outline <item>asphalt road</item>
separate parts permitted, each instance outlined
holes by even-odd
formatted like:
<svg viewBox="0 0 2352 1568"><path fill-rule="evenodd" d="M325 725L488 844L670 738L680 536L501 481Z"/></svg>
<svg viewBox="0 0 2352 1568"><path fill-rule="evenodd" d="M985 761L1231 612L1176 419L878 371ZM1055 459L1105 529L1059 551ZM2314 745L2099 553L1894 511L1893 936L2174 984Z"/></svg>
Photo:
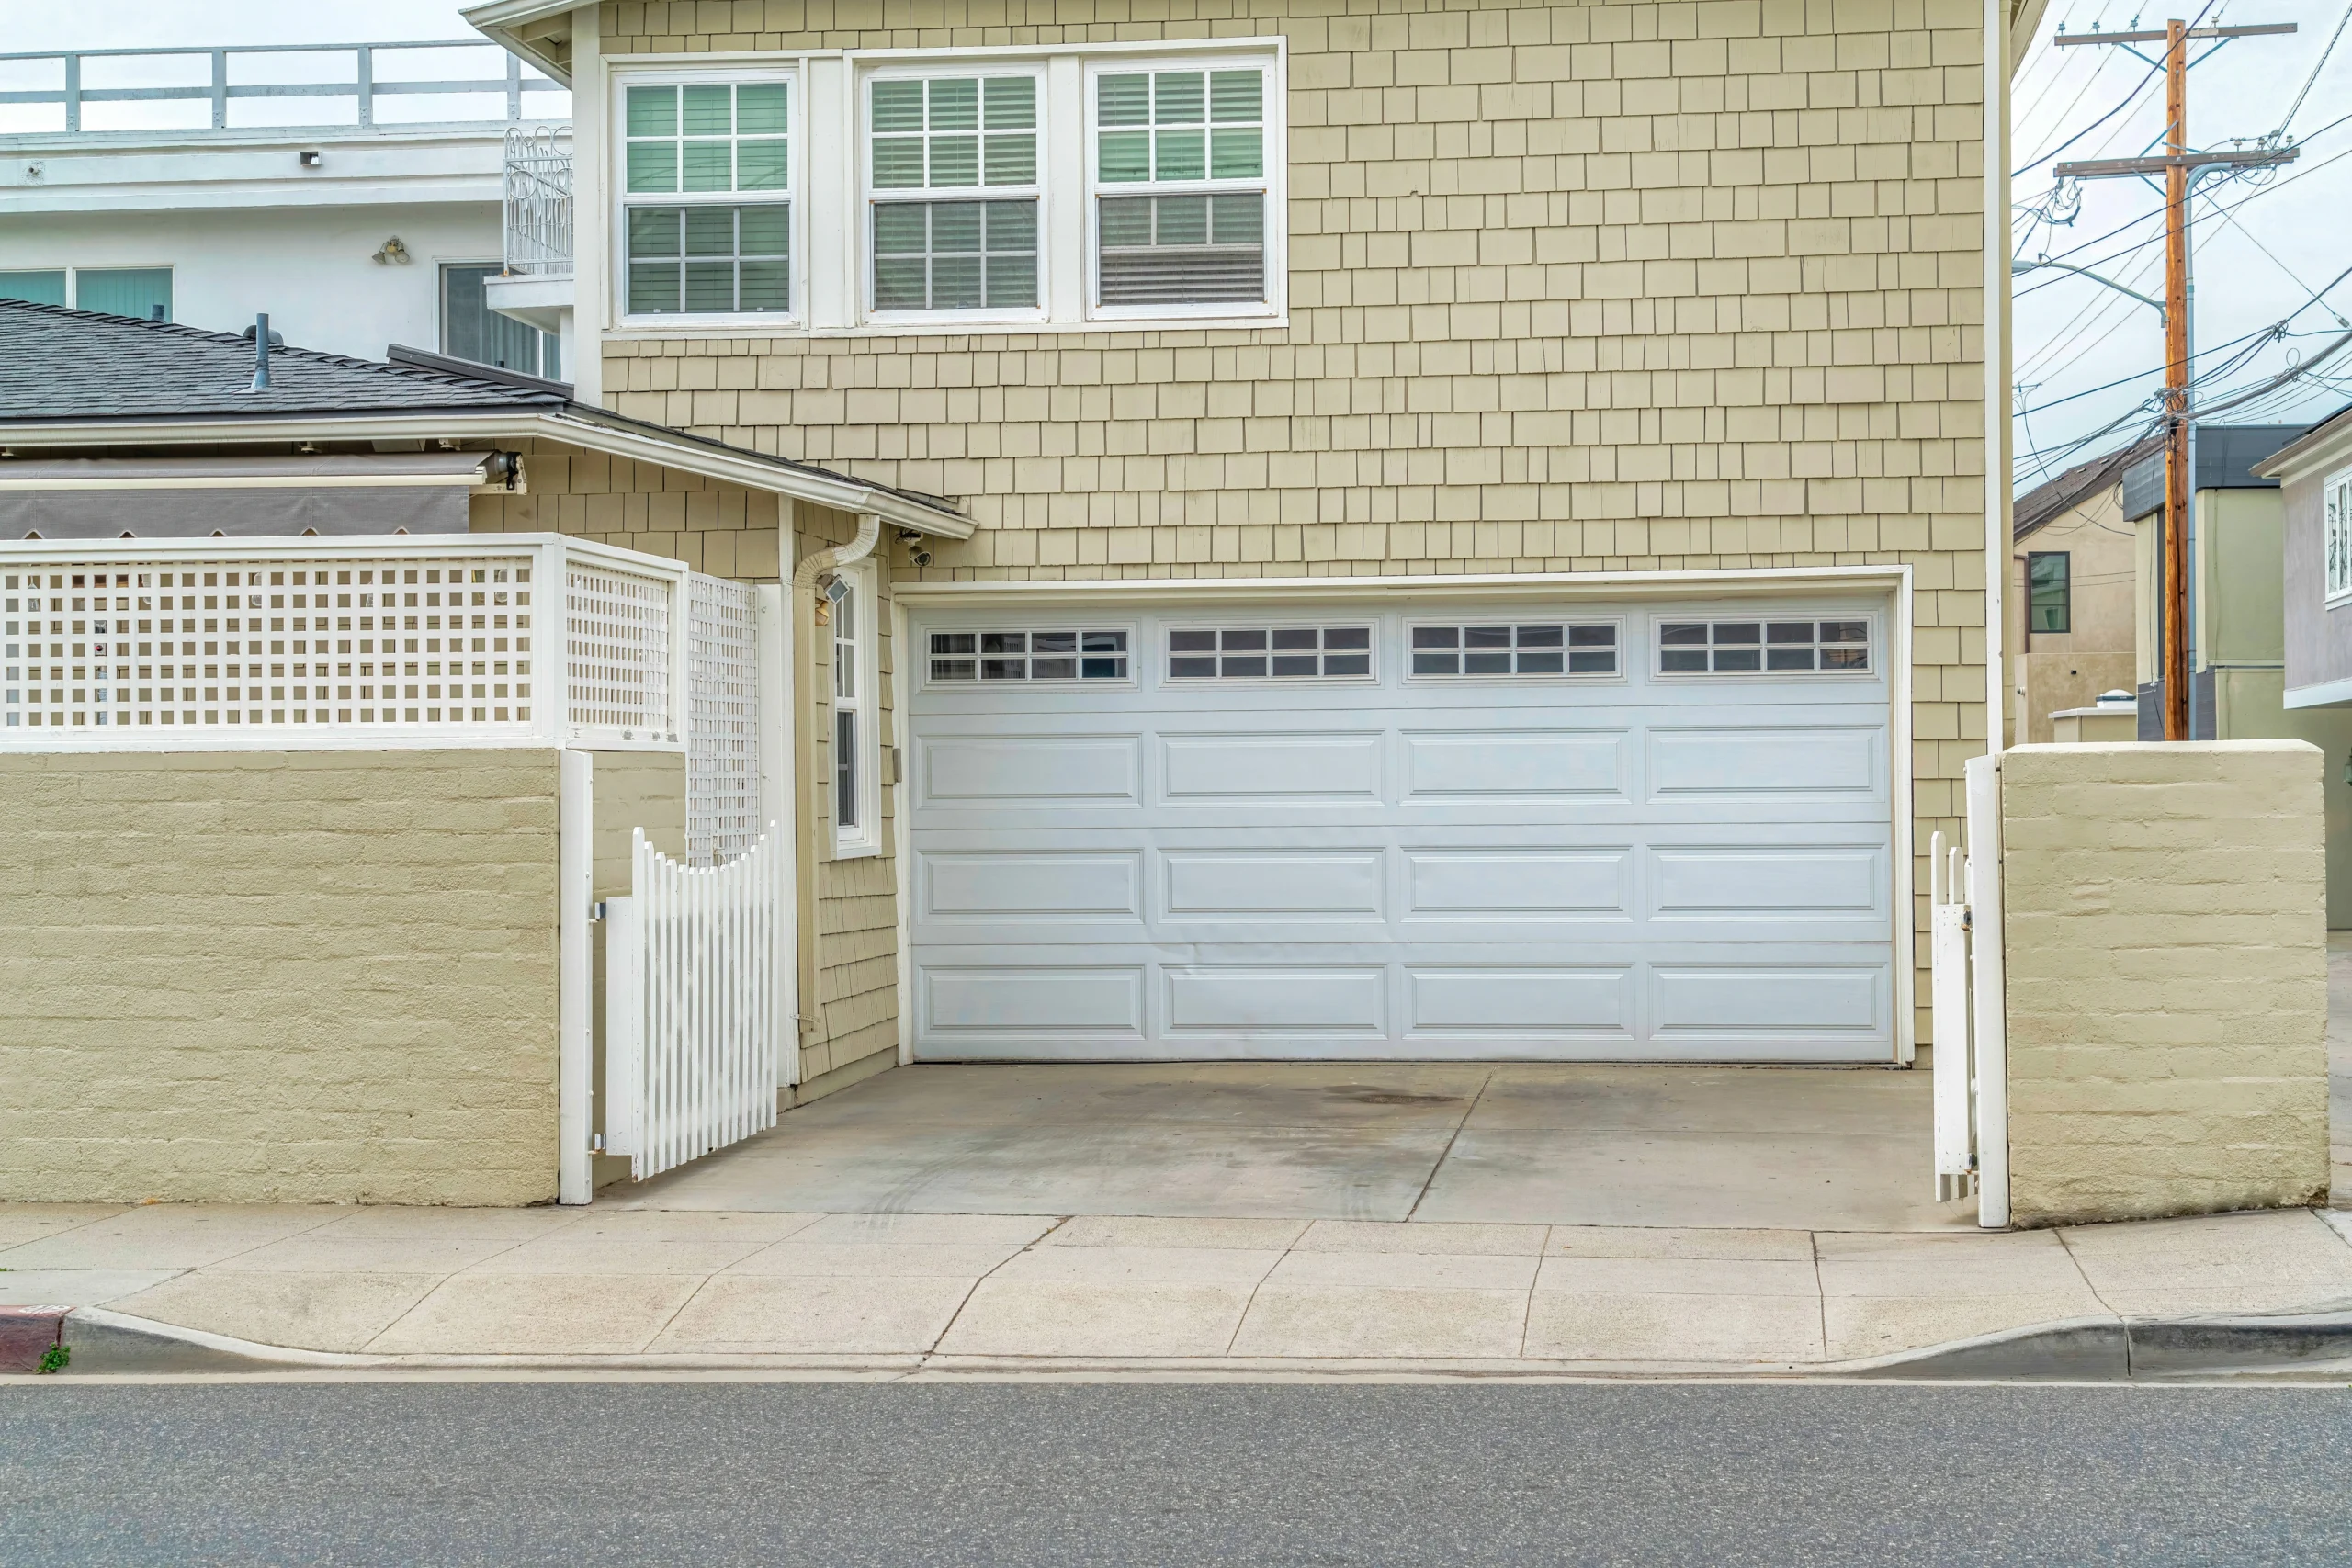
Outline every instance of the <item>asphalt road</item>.
<svg viewBox="0 0 2352 1568"><path fill-rule="evenodd" d="M70 1386L0 1389L0 1561L14 1568L51 1564L1869 1564L2342 1563L2352 1559L2352 1394L2341 1390L1976 1387L890 1385L548 1383Z"/></svg>

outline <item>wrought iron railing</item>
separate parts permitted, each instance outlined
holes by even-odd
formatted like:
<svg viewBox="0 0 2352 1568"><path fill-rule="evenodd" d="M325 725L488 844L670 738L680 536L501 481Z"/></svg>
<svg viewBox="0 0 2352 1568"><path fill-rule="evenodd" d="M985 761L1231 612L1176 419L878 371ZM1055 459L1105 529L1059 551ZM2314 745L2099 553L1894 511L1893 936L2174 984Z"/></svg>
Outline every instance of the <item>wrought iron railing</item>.
<svg viewBox="0 0 2352 1568"><path fill-rule="evenodd" d="M367 128L378 125L378 99L397 96L503 96L503 114L471 118L521 121L525 95L566 91L561 85L536 72L526 72L520 60L477 38L458 40L321 45L243 46L174 50L124 49L0 54L0 75L13 82L54 73L55 85L0 89L0 106L62 105L64 132L85 132L85 106L112 103L208 103L211 130L249 129L232 125L231 104L253 99L344 98L355 101L356 118L283 127L289 130L346 125ZM379 57L405 51L499 51L503 64L495 75L432 79L380 78ZM267 56L342 55L352 62L352 74L311 80L232 80L232 74L258 78L288 73ZM175 73L164 62L209 60L205 82L153 85L152 77ZM0 132L52 133L59 128L0 124Z"/></svg>
<svg viewBox="0 0 2352 1568"><path fill-rule="evenodd" d="M504 271L509 275L533 276L570 275L573 265L572 157L571 128L559 126L513 126L505 132L503 188Z"/></svg>

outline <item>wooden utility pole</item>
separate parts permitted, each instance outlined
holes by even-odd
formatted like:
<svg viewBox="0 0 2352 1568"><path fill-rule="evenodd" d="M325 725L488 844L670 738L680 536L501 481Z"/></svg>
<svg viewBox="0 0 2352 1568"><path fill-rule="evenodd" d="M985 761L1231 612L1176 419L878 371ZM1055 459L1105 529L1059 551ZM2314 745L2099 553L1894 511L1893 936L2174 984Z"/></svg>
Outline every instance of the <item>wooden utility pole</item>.
<svg viewBox="0 0 2352 1568"><path fill-rule="evenodd" d="M2298 149L2193 153L2187 139L2187 51L2190 40L2293 33L2297 24L2268 24L2231 28L2195 28L2173 18L2163 30L2058 35L2052 42L2060 46L2164 42L2167 85L2167 122L2164 157L2059 163L2052 171L2058 179L2137 176L2162 172L2165 182L2165 358L2164 395L2165 420L2164 536L2163 693L2165 739L2189 739L2191 668L2188 625L2191 399L2191 316L2189 286L2188 198L2199 175L2208 168L2267 166L2294 160Z"/></svg>

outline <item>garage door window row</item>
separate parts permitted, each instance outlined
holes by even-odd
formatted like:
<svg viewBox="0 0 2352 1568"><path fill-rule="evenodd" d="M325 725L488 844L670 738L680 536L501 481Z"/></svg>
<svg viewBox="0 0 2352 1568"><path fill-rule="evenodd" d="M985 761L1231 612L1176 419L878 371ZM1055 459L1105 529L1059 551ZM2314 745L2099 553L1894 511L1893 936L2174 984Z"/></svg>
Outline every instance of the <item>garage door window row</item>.
<svg viewBox="0 0 2352 1568"><path fill-rule="evenodd" d="M1417 677L1589 674L1606 675L1617 673L1617 628L1614 624L1552 625L1416 626L1411 628L1410 672Z"/></svg>
<svg viewBox="0 0 2352 1568"><path fill-rule="evenodd" d="M1168 676L1174 680L1225 679L1360 679L1371 675L1372 628L1366 625L1339 626L1180 628L1170 631Z"/></svg>
<svg viewBox="0 0 2352 1568"><path fill-rule="evenodd" d="M1867 672L1869 669L1869 626L1864 620L1666 622L1660 625L1659 669L1662 673Z"/></svg>
<svg viewBox="0 0 2352 1568"><path fill-rule="evenodd" d="M1129 675L1129 634L1125 630L1006 630L972 632L935 632L930 635L930 679L935 682L1026 681L1125 681Z"/></svg>

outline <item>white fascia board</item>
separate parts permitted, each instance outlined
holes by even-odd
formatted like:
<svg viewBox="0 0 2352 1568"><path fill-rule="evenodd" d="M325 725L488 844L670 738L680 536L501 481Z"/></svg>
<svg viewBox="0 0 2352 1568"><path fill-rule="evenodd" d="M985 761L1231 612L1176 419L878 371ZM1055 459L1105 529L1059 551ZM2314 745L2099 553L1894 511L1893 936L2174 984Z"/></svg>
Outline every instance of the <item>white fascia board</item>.
<svg viewBox="0 0 2352 1568"><path fill-rule="evenodd" d="M472 439L501 441L546 439L637 461L655 464L855 514L865 513L936 537L959 540L970 537L975 525L968 520L860 482L781 467L750 457L555 412L517 410L457 413L386 414L248 419L100 422L32 425L0 425L0 446L29 452L93 446L161 446L257 442Z"/></svg>
<svg viewBox="0 0 2352 1568"><path fill-rule="evenodd" d="M564 64L534 48L519 30L533 22L576 9L577 0L492 0L489 3L460 10L461 18L487 38L539 68L543 72L567 87L572 86L571 73Z"/></svg>
<svg viewBox="0 0 2352 1568"><path fill-rule="evenodd" d="M2338 414L2322 423L2270 457L2253 466L2254 474L2289 483L2328 473L2352 457L2352 422Z"/></svg>
<svg viewBox="0 0 2352 1568"><path fill-rule="evenodd" d="M2286 688L2282 705L2286 709L2330 708L2352 705L2352 678L2309 686Z"/></svg>
<svg viewBox="0 0 2352 1568"><path fill-rule="evenodd" d="M338 128L301 132L147 132L109 138L101 145L68 141L51 147L9 147L9 168L0 172L0 212L87 212L301 206L330 207L497 202L503 197L503 123L387 132ZM307 150L323 154L320 169L302 171L297 155ZM42 171L37 180L22 171L36 165Z"/></svg>
<svg viewBox="0 0 2352 1568"><path fill-rule="evenodd" d="M1377 597L1513 599L1539 592L1548 597L1622 596L1629 592L1679 598L1784 595L1799 590L1882 592L1899 589L1912 575L1909 564L1680 570L1370 576L1340 578L1056 580L1022 581L898 581L891 586L895 602L1033 601L1042 604L1081 597L1094 604L1149 604L1178 596L1195 601L1323 601Z"/></svg>

